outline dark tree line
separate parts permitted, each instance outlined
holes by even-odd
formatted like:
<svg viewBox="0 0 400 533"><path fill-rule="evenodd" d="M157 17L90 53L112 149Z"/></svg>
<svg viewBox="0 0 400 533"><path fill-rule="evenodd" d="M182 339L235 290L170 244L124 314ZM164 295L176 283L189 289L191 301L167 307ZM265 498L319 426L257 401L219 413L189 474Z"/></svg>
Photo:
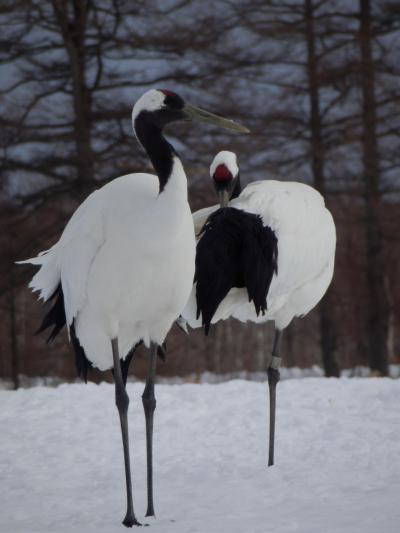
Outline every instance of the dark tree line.
<svg viewBox="0 0 400 533"><path fill-rule="evenodd" d="M41 309L23 287L31 271L13 266L14 260L30 256L52 244L76 206L93 190L116 176L150 167L148 161L133 137L130 121L131 106L145 89L156 86L174 89L189 100L242 121L253 131L249 139L233 138L212 130L178 127L175 144L182 155L190 181L189 190L193 209L215 202L207 175L212 156L221 148L237 150L244 180L275 178L309 182L323 194L338 226L338 249L335 279L323 301L306 319L294 322L287 332L284 349L287 364L301 366L321 363L327 375L339 375L340 369L366 363L378 374L387 375L389 363L398 362L400 340L399 205L400 179L398 58L400 29L400 10L396 1L353 0L345 3L337 0L222 0L209 4L198 0L150 1L104 0L5 0L0 7L1 116L0 259L0 303L2 343L0 350L0 376L11 377L17 386L19 374L73 376L65 341L47 350L42 339L31 339ZM270 326L243 325L231 321L218 325L206 340L199 331L186 340L173 330L169 340L170 361L163 371L174 375L207 370L218 372L265 369L270 350L271 336Z"/></svg>

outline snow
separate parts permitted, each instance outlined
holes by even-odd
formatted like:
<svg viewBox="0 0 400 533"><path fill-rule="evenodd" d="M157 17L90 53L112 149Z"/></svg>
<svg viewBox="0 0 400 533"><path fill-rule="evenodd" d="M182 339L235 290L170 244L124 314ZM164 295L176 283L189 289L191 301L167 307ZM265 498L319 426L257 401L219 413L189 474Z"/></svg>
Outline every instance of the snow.
<svg viewBox="0 0 400 533"><path fill-rule="evenodd" d="M144 419L141 402L142 383L128 383L128 390L131 399L129 416L134 478L134 500L137 517L156 533L394 533L399 531L400 509L398 502L400 491L400 416L399 409L400 381L388 379L339 379L306 378L282 381L278 386L276 465L267 469L267 384L236 380L221 384L159 385L156 390L157 406L155 421L155 507L157 519L144 519L146 501ZM122 449L118 418L114 403L114 388L109 384L94 385L68 384L55 388L41 387L0 392L0 487L0 533L81 533L111 533L124 530L120 523L124 515L125 494Z"/></svg>
<svg viewBox="0 0 400 533"><path fill-rule="evenodd" d="M225 373L217 373L206 371L199 373L191 373L184 376L158 376L157 382L164 384L205 383L210 383L215 384L230 381L235 379L264 382L266 378L266 371L256 371L241 370ZM280 371L280 376L281 380L315 377L324 377L324 369L316 364L308 368L290 367L281 366ZM20 387L25 388L41 386L47 386L54 387L66 382L65 379L57 376L35 376L35 377L19 374L19 381ZM362 378L371 377L371 371L369 367L363 366L357 366L352 368L346 368L341 370L341 377ZM388 364L388 373L391 378L400 378L400 364ZM13 383L11 379L0 378L0 390L4 389L13 390ZM134 382L139 381L134 375L130 375L127 381ZM77 383L81 383L81 379L77 378L72 382Z"/></svg>

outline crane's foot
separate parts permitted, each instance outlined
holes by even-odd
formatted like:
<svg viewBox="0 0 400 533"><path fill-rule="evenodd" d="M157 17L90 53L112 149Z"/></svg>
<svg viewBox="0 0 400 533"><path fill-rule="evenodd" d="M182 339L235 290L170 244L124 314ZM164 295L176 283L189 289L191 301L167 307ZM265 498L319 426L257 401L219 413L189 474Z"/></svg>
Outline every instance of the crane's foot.
<svg viewBox="0 0 400 533"><path fill-rule="evenodd" d="M149 511L148 509L145 515L147 517L154 517L155 519L155 514L154 509L150 509Z"/></svg>
<svg viewBox="0 0 400 533"><path fill-rule="evenodd" d="M279 381L280 377L280 373L278 369L271 367L269 367L267 371L268 375L269 392L270 402L270 425L269 440L269 444L268 467L273 466L274 462L274 455L275 433L275 427L276 405L276 386Z"/></svg>
<svg viewBox="0 0 400 533"><path fill-rule="evenodd" d="M127 512L127 513L122 523L125 527L141 526L142 524L139 522L137 520L134 514L132 513Z"/></svg>

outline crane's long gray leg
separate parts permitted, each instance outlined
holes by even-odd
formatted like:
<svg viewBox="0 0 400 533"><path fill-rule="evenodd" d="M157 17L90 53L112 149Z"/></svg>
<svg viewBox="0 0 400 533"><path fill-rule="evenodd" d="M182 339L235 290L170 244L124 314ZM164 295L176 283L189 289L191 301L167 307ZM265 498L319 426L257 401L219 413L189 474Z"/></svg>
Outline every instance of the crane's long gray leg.
<svg viewBox="0 0 400 533"><path fill-rule="evenodd" d="M146 440L147 462L147 492L148 502L146 516L154 516L153 493L153 457L152 453L153 445L153 427L154 411L156 407L156 401L154 391L156 367L158 345L154 343L151 343L149 357L149 361L148 374L144 391L142 397L146 423Z"/></svg>
<svg viewBox="0 0 400 533"><path fill-rule="evenodd" d="M134 513L132 495L132 488L130 464L129 446L128 423L127 415L129 403L129 398L125 388L121 368L118 345L118 339L116 338L111 341L112 345L114 368L115 392L115 398L120 418L124 455L127 496L127 510L126 515L122 523L127 527L131 527L134 525L141 525L137 520Z"/></svg>
<svg viewBox="0 0 400 533"><path fill-rule="evenodd" d="M280 374L279 370L281 362L280 351L280 344L282 335L282 331L276 329L275 334L271 361L267 371L269 388L270 412L269 441L269 451L268 466L272 466L274 463L274 452L275 430L276 397L276 387L280 378Z"/></svg>

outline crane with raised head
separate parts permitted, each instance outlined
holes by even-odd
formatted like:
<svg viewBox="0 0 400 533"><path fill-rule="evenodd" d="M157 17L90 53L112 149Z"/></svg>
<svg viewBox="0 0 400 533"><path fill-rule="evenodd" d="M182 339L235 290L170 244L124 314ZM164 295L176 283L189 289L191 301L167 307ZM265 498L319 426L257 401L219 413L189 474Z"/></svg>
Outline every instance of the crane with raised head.
<svg viewBox="0 0 400 533"><path fill-rule="evenodd" d="M154 388L157 353L174 321L178 316L188 298L192 286L195 263L195 240L192 217L187 198L187 180L180 157L163 135L164 128L171 123L181 121L194 121L205 122L239 132L249 132L245 128L231 121L190 105L174 92L154 89L145 93L134 105L132 113L133 128L139 143L144 147L157 174L138 173L126 175L113 180L88 196L71 217L58 241L48 250L25 262L41 267L30 282L31 289L39 292L42 300L53 303L43 320L40 331L51 328L50 338L54 338L66 324L74 350L79 374L85 378L90 365L106 371L112 368L115 382L115 399L119 414L122 435L126 480L127 510L123 523L127 527L138 525L133 506L127 418L129 398L125 387L131 351L141 341L149 348L148 376L142 398L146 420L147 484L148 505L146 516L154 516L152 460L153 418L156 403Z"/></svg>

